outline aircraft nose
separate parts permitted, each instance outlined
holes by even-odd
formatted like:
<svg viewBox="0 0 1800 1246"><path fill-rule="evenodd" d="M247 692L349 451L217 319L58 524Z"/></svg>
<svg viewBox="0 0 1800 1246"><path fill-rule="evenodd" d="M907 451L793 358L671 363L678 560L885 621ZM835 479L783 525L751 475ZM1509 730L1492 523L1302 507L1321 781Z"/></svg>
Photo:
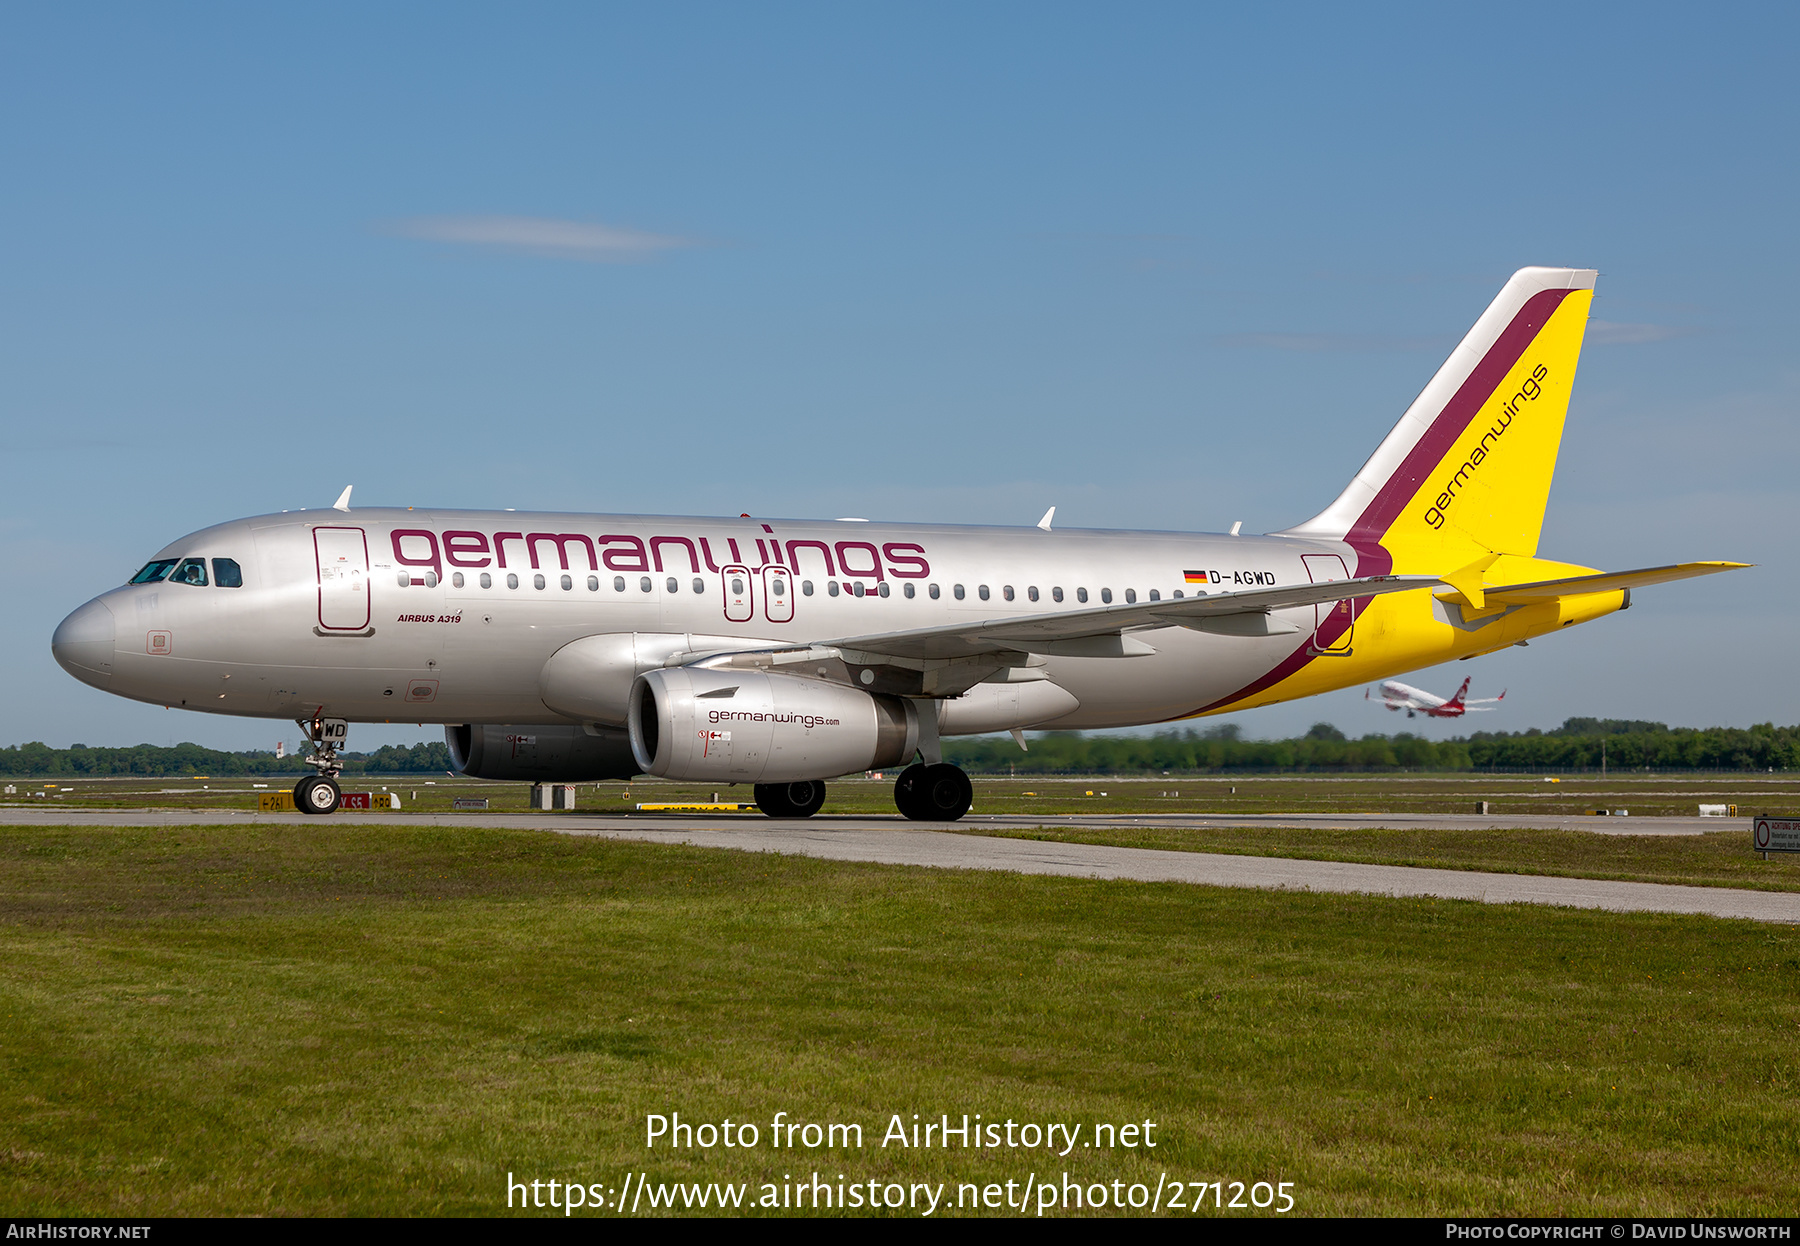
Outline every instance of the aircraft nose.
<svg viewBox="0 0 1800 1246"><path fill-rule="evenodd" d="M86 683L101 688L106 687L112 677L116 635L116 620L110 608L101 600L94 600L77 609L58 625L52 639L53 656L67 672Z"/></svg>

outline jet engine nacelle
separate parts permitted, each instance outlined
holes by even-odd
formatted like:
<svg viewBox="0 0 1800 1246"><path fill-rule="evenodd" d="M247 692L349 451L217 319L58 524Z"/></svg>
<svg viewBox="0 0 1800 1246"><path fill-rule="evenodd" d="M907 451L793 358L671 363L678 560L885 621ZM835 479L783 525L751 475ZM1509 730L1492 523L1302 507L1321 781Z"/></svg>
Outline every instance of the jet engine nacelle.
<svg viewBox="0 0 1800 1246"><path fill-rule="evenodd" d="M920 738L916 703L833 684L777 674L680 667L651 671L637 678L631 693L629 728L632 751L641 770L662 777L680 780L777 783L826 778L903 763L912 756Z"/></svg>
<svg viewBox="0 0 1800 1246"><path fill-rule="evenodd" d="M456 770L481 779L562 783L632 778L638 772L626 732L621 729L591 728L565 724L515 725L472 724L445 726L446 741Z"/></svg>

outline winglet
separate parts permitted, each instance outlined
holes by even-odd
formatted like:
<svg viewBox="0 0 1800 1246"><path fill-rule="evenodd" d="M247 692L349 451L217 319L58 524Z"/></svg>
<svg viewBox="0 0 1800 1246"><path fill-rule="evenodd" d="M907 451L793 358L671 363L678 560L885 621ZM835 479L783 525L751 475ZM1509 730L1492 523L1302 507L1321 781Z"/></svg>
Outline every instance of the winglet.
<svg viewBox="0 0 1800 1246"><path fill-rule="evenodd" d="M1051 530L1052 521L1056 508L1055 506L1051 506L1046 512L1043 517L1036 526L1041 529L1047 532Z"/></svg>
<svg viewBox="0 0 1800 1246"><path fill-rule="evenodd" d="M347 513L351 510L349 504L353 486L347 485L333 505L333 509Z"/></svg>

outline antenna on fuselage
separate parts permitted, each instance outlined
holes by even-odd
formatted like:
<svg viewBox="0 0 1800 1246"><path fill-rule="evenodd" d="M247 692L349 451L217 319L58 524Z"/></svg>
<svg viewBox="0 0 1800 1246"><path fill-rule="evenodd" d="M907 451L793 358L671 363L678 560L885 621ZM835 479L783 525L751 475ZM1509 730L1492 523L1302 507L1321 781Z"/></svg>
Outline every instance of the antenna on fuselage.
<svg viewBox="0 0 1800 1246"><path fill-rule="evenodd" d="M1233 523L1230 530L1229 535L1234 536L1240 535L1242 524L1241 520Z"/></svg>
<svg viewBox="0 0 1800 1246"><path fill-rule="evenodd" d="M1046 512L1036 526L1040 529L1047 532L1051 530L1052 521L1056 508L1055 506L1051 506Z"/></svg>
<svg viewBox="0 0 1800 1246"><path fill-rule="evenodd" d="M347 513L351 510L349 504L353 486L347 485L333 505L333 509Z"/></svg>

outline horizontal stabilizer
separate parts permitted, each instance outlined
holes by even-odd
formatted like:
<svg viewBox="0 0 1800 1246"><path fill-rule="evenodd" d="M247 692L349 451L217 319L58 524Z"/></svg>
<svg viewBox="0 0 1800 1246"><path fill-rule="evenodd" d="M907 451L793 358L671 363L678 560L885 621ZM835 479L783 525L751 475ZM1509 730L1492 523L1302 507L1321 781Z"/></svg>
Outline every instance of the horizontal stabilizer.
<svg viewBox="0 0 1800 1246"><path fill-rule="evenodd" d="M1485 606L1522 605L1593 593L1610 592L1686 579L1751 566L1744 563L1721 561L1707 561L1671 565L1622 572L1604 573L1515 585L1484 587ZM1440 596L1462 596L1460 592Z"/></svg>

